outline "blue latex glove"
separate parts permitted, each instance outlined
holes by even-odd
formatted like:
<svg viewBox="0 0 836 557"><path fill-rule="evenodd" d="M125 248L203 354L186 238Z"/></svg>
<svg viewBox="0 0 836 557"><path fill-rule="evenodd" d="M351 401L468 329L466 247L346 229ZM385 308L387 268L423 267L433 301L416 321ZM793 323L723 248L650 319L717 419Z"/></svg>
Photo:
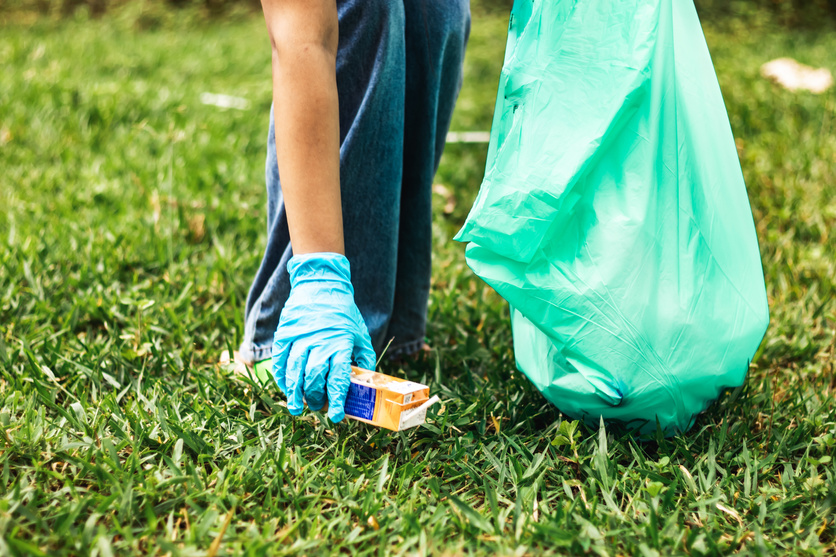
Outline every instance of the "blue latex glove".
<svg viewBox="0 0 836 557"><path fill-rule="evenodd" d="M337 423L344 418L344 404L349 388L352 358L362 368L374 370L376 358L366 325L354 301L354 291L350 279L350 266L346 257L336 253L314 253L294 256L288 263L291 287L290 295L281 313L280 321L274 337L272 357L273 372L277 385L287 395L289 413L300 416L304 408L303 396L311 410L320 410L328 399L328 417Z"/></svg>

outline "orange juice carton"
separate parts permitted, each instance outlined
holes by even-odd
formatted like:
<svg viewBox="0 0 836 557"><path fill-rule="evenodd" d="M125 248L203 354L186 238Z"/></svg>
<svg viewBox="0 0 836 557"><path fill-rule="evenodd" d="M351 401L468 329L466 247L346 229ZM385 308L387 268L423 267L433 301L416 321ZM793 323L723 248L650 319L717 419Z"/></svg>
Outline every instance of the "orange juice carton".
<svg viewBox="0 0 836 557"><path fill-rule="evenodd" d="M403 430L421 425L425 421L427 409L440 400L437 396L429 397L429 386L356 367L352 367L351 380L345 404L345 413L346 417L395 431Z"/></svg>

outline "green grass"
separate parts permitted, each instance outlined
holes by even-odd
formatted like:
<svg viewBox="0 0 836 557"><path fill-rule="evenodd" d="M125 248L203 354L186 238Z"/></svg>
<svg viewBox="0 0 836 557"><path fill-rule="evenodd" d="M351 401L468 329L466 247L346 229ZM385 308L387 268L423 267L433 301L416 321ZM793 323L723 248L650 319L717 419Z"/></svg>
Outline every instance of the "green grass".
<svg viewBox="0 0 836 557"><path fill-rule="evenodd" d="M486 152L484 145L450 145L437 178L451 193L436 196L435 275L428 334L433 356L402 371L414 380L427 381L444 400L420 429L394 434L353 422L334 426L315 413L294 420L281 405L281 395L242 384L212 365L219 352L240 342L244 298L264 245L263 159L270 94L268 42L260 19L249 16L211 25L126 11L99 21L5 21L0 34L0 554L168 555L322 553L398 554L527 553L622 555L691 554L836 554L836 413L834 369L836 328L836 92L818 96L784 92L758 77L760 63L784 54L836 71L836 32L791 32L733 21L706 29L735 130L761 241L773 321L746 385L711 408L687 435L642 444L617 431L594 431L565 420L515 371L506 305L465 267L462 246L452 243L480 183ZM460 130L488 130L504 43L506 14L476 8L465 82L453 127ZM249 98L249 110L221 110L199 103L204 90Z"/></svg>

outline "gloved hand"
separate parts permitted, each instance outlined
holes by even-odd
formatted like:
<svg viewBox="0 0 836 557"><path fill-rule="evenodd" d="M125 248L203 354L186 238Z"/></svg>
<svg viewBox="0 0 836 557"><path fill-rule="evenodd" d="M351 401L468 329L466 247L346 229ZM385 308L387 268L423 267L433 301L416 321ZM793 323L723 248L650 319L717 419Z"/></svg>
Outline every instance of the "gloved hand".
<svg viewBox="0 0 836 557"><path fill-rule="evenodd" d="M299 416L303 410L303 396L312 410L320 410L328 397L328 417L336 423L344 418L344 404L349 389L352 357L361 368L374 370L376 358L366 325L354 301L354 291L350 279L350 266L346 257L336 253L314 253L293 256L288 264L291 286L290 295L281 313L280 321L274 337L272 357L273 372L277 385L287 395L289 413Z"/></svg>

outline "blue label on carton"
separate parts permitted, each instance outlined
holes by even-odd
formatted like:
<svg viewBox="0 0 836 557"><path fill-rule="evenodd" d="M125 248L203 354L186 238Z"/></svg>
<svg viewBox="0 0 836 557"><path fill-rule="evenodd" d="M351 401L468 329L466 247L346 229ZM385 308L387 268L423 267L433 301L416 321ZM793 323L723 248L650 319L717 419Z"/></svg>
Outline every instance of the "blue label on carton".
<svg viewBox="0 0 836 557"><path fill-rule="evenodd" d="M345 403L345 414L371 421L373 419L376 401L377 389L351 382Z"/></svg>

